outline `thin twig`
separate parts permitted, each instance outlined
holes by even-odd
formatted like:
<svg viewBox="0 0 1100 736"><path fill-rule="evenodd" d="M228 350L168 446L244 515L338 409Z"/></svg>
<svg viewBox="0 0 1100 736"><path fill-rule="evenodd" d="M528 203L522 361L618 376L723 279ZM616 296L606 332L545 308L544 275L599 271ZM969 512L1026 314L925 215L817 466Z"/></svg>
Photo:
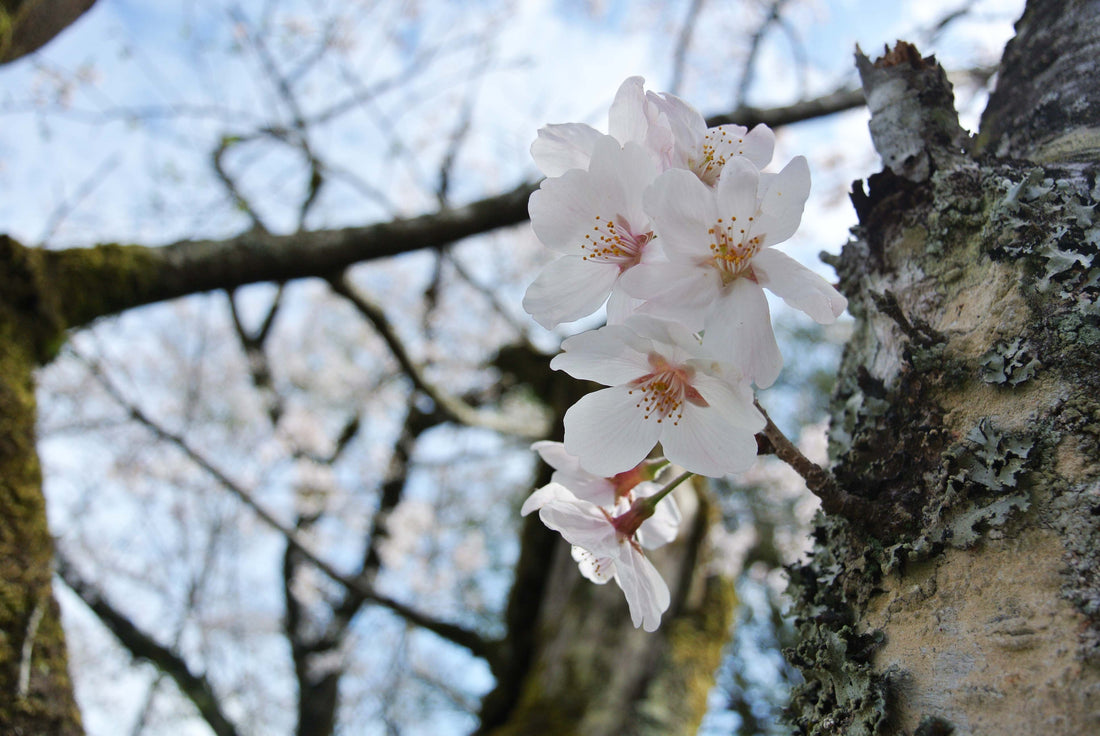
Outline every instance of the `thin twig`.
<svg viewBox="0 0 1100 736"><path fill-rule="evenodd" d="M803 478L809 490L821 500L822 508L826 513L840 515L853 520L866 518L869 503L864 499L853 495L844 490L830 473L807 458L777 427L757 400L753 402L766 420L766 425L762 433L771 444L775 454L779 459L785 462Z"/></svg>
<svg viewBox="0 0 1100 736"><path fill-rule="evenodd" d="M238 730L223 711L211 685L205 676L193 673L181 656L158 643L151 635L143 631L105 599L103 593L82 578L62 552L56 551L57 572L62 580L97 616L133 657L150 662L174 680L181 693L193 703L216 736L238 736Z"/></svg>
<svg viewBox="0 0 1100 736"><path fill-rule="evenodd" d="M510 311L494 290L478 282L457 256L454 250L449 250L444 253L445 260L454 268L456 273L472 288L482 295L489 303L492 308L516 333L520 342L526 347L533 347L527 335L528 330Z"/></svg>
<svg viewBox="0 0 1100 736"><path fill-rule="evenodd" d="M680 90L683 80L687 54L690 47L694 31L705 0L691 0L686 17L678 35L673 55L673 69L668 91L673 94L680 94Z"/></svg>
<svg viewBox="0 0 1100 736"><path fill-rule="evenodd" d="M492 665L497 656L497 645L476 632L445 622L436 620L374 590L357 578L344 575L310 549L292 528L284 524L254 498L251 492L233 480L197 451L181 436L160 425L149 417L138 407L125 399L96 364L74 351L77 358L84 362L103 387L119 405L126 409L132 418L162 440L174 445L192 461L253 511L264 523L284 537L287 543L319 570L336 583L354 591L365 599L390 610L410 623L421 627L470 650L474 655L484 658Z"/></svg>
<svg viewBox="0 0 1100 736"><path fill-rule="evenodd" d="M39 239L39 244L44 244L52 238L65 220L79 205L86 198L105 180L110 172L119 164L120 158L118 154L113 154L103 161L77 188L73 195L60 203L51 213L47 221L47 225L44 229Z"/></svg>
<svg viewBox="0 0 1100 736"><path fill-rule="evenodd" d="M755 75L755 67L764 36L771 25L779 20L781 9L786 0L772 0L766 16L750 39L750 47L743 68L735 98L737 105L744 105L749 87Z"/></svg>
<svg viewBox="0 0 1100 736"><path fill-rule="evenodd" d="M454 422L471 427L479 427L527 439L537 439L545 435L544 427L521 426L498 415L478 411L460 399L444 392L425 378L421 369L414 363L392 325L381 308L357 290L345 272L328 280L334 292L345 298L372 324L389 347L394 357L416 388L428 396L442 413Z"/></svg>

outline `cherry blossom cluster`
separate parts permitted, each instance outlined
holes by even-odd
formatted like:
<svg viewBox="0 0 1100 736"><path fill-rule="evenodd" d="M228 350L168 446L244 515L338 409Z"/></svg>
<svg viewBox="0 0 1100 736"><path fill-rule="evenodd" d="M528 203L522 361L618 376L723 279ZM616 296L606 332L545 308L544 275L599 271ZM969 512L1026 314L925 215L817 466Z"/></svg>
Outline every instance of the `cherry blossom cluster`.
<svg viewBox="0 0 1100 736"><path fill-rule="evenodd" d="M534 492L523 506L524 515L538 509L542 521L570 542L583 575L600 584L614 578L625 594L634 624L653 632L670 603L668 587L642 550L673 541L680 515L671 498L659 505L670 489L653 483L657 470L673 463L692 473L714 477L746 471L756 459L756 435L766 424L755 404L752 384L765 389L776 380L782 365L764 288L821 323L831 323L846 309L846 300L826 280L773 247L791 237L798 228L811 183L806 158L797 156L775 174L761 171L771 163L775 135L765 126L724 125L708 129L702 115L678 97L644 90L644 79L632 76L621 85L610 108L608 135L582 123L554 124L541 128L530 152L546 178L528 202L532 228L542 243L560 254L528 288L523 307L547 329L585 317L606 306L607 326L567 338L551 367L608 386L584 397L566 412L564 443L538 443L533 447L556 470L551 484ZM658 443L664 458L647 460Z"/></svg>

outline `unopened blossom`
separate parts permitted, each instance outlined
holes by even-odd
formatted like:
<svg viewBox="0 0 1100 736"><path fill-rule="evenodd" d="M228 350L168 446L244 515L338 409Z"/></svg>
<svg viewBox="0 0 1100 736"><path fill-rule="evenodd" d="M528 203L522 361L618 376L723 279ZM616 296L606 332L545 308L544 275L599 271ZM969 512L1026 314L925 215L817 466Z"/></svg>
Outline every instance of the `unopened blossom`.
<svg viewBox="0 0 1100 736"><path fill-rule="evenodd" d="M578 458L566 452L563 442L539 441L531 446L554 471L550 481L566 487L579 498L589 501L613 513L624 513L636 499L650 497L662 487L653 480L661 469L669 465L665 459L645 459L632 468L609 477L598 476L583 469ZM675 539L681 518L681 514L674 498L670 496L657 505L654 515L641 526L637 536L643 547L654 549Z"/></svg>
<svg viewBox="0 0 1100 736"><path fill-rule="evenodd" d="M651 510L640 503L616 517L589 501L578 498L566 487L553 482L534 492L523 505L521 512L524 516L538 509L541 521L549 528L559 532L573 547L573 555L583 575L591 581L602 584L613 578L624 592L634 626L652 632L658 628L662 614L670 605L670 592L661 575L644 554L636 535Z"/></svg>
<svg viewBox="0 0 1100 736"><path fill-rule="evenodd" d="M623 288L633 296L647 301L641 310L678 320L692 330L703 330L705 346L719 359L737 363L760 388L772 385L783 363L771 324L765 287L821 324L832 323L846 307L846 299L820 276L771 246L789 239L799 225L811 181L805 158L796 156L779 174L761 174L751 162L740 157L728 163L714 189L684 170L671 170L662 174L645 194L646 209L653 219L666 262L639 267L623 280Z"/></svg>
<svg viewBox="0 0 1100 736"><path fill-rule="evenodd" d="M621 325L610 325L569 338L562 343L564 352L553 359L550 367L565 371L576 378L592 380L611 387L586 395L565 413L565 450L579 459L580 466L595 475L610 476L637 466L659 441L666 459L694 473L713 477L743 471L753 464L756 454L755 433L763 428L766 421L755 407L749 383L735 366L714 361L694 335L680 325L638 314Z"/></svg>
<svg viewBox="0 0 1100 736"><path fill-rule="evenodd" d="M606 302L622 274L643 260L653 236L649 218L642 207L642 194L658 174L651 160L642 148L632 142L622 146L608 135L597 141L588 169L571 169L559 177L545 180L530 199L529 208L533 230L541 242L563 255L550 263L530 286L522 305L540 324L548 328L592 314Z"/></svg>
<svg viewBox="0 0 1100 736"><path fill-rule="evenodd" d="M770 162L774 147L774 134L767 126L759 125L750 130L742 126L728 124L708 129L704 118L695 108L674 95L644 90L644 78L636 75L624 81L617 92L609 111L608 134L622 145L633 143L640 145L651 155L660 172L670 168L682 168L692 171L709 186L715 184L723 166L735 157L744 156L761 169ZM546 176L557 177L574 168L586 169L601 135L595 128L581 123L551 124L540 129L530 151L535 162Z"/></svg>

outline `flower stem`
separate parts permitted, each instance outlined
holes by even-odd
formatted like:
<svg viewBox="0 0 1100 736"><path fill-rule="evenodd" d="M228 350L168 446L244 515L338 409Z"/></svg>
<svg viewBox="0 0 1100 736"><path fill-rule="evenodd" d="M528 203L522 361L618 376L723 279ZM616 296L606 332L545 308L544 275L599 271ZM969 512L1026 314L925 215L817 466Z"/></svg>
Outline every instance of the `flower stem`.
<svg viewBox="0 0 1100 736"><path fill-rule="evenodd" d="M675 478L656 493L645 499L648 503L655 507L657 503L666 496L679 485L695 474L689 471L685 471Z"/></svg>

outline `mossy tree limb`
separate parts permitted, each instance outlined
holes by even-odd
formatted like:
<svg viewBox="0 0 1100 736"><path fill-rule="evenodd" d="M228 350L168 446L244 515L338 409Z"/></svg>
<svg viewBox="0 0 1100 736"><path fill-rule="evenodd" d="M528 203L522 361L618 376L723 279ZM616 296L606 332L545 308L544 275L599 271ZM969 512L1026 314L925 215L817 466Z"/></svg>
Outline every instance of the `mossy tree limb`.
<svg viewBox="0 0 1100 736"><path fill-rule="evenodd" d="M0 722L7 733L47 733L65 736L83 732L69 681L64 637L52 591L52 541L47 525L35 436L36 410L33 371L59 337L56 325L40 311L36 288L38 279L19 246L0 235L0 465L0 617Z"/></svg>

